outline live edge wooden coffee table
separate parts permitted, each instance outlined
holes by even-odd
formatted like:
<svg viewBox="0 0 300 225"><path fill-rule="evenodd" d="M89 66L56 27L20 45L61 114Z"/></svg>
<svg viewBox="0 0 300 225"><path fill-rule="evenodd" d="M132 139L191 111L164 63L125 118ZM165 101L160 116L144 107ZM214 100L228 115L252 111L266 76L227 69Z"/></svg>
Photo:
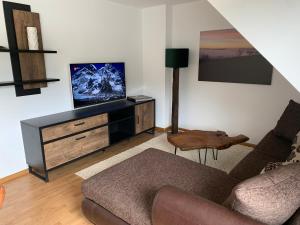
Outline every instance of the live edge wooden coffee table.
<svg viewBox="0 0 300 225"><path fill-rule="evenodd" d="M204 166L206 163L207 153L208 149L212 149L214 161L218 159L218 151L227 149L234 145L240 144L248 141L250 139L244 135L240 135L235 137L229 137L225 132L221 131L209 131L191 130L193 131L188 131L175 134L168 134L168 140L171 144L175 146L175 156L177 153L177 149L184 151L198 150L199 156L199 161L201 164L201 158L200 151L205 148L205 155ZM216 149L216 154L214 153Z"/></svg>

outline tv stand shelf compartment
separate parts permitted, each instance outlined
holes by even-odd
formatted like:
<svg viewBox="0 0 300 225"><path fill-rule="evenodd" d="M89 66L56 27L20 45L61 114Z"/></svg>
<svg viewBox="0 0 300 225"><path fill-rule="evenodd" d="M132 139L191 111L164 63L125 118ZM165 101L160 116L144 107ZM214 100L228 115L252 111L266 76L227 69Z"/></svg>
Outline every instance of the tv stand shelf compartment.
<svg viewBox="0 0 300 225"><path fill-rule="evenodd" d="M155 126L155 100L152 100L139 103L135 103L125 100L65 112L47 116L21 121L21 125L26 158L26 161L29 167L29 172L43 180L48 181L48 172L59 167L85 156L104 149L123 140L134 136L144 132L154 132Z"/></svg>

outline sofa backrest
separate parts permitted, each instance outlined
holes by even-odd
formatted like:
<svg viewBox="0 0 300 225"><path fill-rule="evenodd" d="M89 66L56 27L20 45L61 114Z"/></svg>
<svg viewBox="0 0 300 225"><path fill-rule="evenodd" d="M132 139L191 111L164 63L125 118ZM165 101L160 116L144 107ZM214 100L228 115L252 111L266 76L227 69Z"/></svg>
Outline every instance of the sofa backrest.
<svg viewBox="0 0 300 225"><path fill-rule="evenodd" d="M296 135L300 130L300 104L292 100L291 99L288 105L279 120L275 128L267 134L251 153L244 158L230 173L231 176L240 180L244 180L252 177L258 175L265 166L270 162L279 162L286 161L291 153L291 148L292 142Z"/></svg>
<svg viewBox="0 0 300 225"><path fill-rule="evenodd" d="M289 103L274 129L274 133L279 136L291 141L295 138L296 134L300 131L300 104L292 100L291 99Z"/></svg>
<svg viewBox="0 0 300 225"><path fill-rule="evenodd" d="M248 154L230 173L231 176L242 181L252 177L258 175L269 162L274 162L285 161L289 156L291 152L291 148L292 142L276 135L271 130L262 140L256 147L253 151Z"/></svg>

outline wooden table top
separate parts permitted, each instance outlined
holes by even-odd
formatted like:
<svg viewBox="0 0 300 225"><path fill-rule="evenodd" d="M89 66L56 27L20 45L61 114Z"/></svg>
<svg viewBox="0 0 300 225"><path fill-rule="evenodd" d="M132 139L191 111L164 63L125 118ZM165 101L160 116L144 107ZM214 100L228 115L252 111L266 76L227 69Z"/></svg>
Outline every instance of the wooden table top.
<svg viewBox="0 0 300 225"><path fill-rule="evenodd" d="M168 135L168 141L173 145L176 147L180 148L182 151L186 151L198 149L202 149L209 148L213 149L222 150L227 149L234 145L238 144L243 143L249 140L249 138L243 135L241 135L234 137L229 137L225 132L221 131L206 131L194 130L192 131L188 131L176 134L172 134Z"/></svg>

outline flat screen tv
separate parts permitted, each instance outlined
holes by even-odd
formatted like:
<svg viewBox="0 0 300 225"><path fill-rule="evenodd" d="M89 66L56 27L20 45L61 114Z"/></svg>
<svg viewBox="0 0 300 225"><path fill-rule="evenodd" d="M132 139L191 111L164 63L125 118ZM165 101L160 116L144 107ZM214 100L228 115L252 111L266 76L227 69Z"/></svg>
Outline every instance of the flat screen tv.
<svg viewBox="0 0 300 225"><path fill-rule="evenodd" d="M84 107L116 100L126 99L125 71L125 63L87 63L85 64L70 64L72 89L74 105L75 108Z"/></svg>

